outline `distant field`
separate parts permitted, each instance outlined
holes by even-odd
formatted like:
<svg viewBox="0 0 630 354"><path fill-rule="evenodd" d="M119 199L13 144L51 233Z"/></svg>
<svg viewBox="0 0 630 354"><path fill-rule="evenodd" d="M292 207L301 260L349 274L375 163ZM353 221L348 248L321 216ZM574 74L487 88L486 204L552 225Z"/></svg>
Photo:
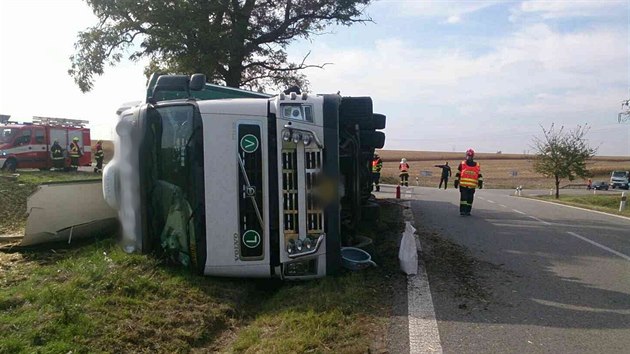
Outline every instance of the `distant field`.
<svg viewBox="0 0 630 354"><path fill-rule="evenodd" d="M533 171L533 155L511 154L479 153L475 158L481 165L486 188L514 188L520 185L526 188L536 189L543 188L549 188L553 186L553 181ZM454 174L460 161L464 158L463 153L443 152L382 150L378 152L384 162L382 175L385 182L396 182L398 178L398 165L402 157L406 158L411 168L410 179L410 184L415 185L418 177L418 185L433 186L439 183L441 169L433 166L448 162L452 169ZM630 157L607 157L603 156L594 158L588 165L590 170L594 173L593 181L603 180L608 182L611 170L630 170ZM430 171L432 176L424 176L422 171ZM571 183L587 183L583 180L578 180ZM561 186L570 182L566 180L561 182ZM516 171L517 175L513 178L512 171ZM449 182L452 188L452 178Z"/></svg>
<svg viewBox="0 0 630 354"><path fill-rule="evenodd" d="M532 155L514 154L478 153L476 158L481 164L482 170L487 188L514 188L519 185L530 189L550 188L554 185L552 181L533 171ZM458 164L463 158L463 153L425 151L411 151L383 150L378 152L384 161L382 174L384 183L398 183L398 164L402 157L406 157L411 168L410 183L415 185L417 176L419 185L428 186L438 185L441 171L433 165L442 164L447 161L455 173ZM594 174L593 181L608 181L612 170L630 170L630 157L609 157L601 156L593 159L589 164L589 168ZM112 141L102 141L105 152L105 163L113 157L114 149ZM422 171L430 171L433 176L422 176ZM512 177L512 171L517 171L517 177ZM587 183L583 179L572 183ZM561 186L570 183L569 181L562 181ZM448 181L452 185L452 179Z"/></svg>

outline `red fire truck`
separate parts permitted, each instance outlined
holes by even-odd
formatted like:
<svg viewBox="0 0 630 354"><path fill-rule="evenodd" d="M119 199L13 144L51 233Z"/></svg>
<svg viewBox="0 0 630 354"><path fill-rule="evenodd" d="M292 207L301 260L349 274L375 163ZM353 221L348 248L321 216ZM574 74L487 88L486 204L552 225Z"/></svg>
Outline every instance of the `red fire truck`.
<svg viewBox="0 0 630 354"><path fill-rule="evenodd" d="M90 129L85 127L89 121L72 119L39 117L33 117L33 123L24 123L8 122L9 116L3 116L0 120L0 168L10 171L14 171L18 168L37 168L43 170L48 170L53 166L50 149L56 139L61 146L64 154L64 166L69 168L70 160L68 153L69 146L75 136L79 139L78 143L84 153L79 161L80 166L91 166L91 152Z"/></svg>

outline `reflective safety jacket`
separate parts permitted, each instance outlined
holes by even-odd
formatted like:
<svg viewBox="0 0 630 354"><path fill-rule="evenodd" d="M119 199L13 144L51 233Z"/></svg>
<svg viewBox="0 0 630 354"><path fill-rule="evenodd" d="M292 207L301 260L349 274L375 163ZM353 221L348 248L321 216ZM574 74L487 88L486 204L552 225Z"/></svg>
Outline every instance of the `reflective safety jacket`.
<svg viewBox="0 0 630 354"><path fill-rule="evenodd" d="M82 154L79 146L78 143L72 142L70 145L70 157L75 157L77 158L81 156Z"/></svg>
<svg viewBox="0 0 630 354"><path fill-rule="evenodd" d="M95 158L98 159L103 159L104 157L104 152L102 148L101 144L97 144L96 147Z"/></svg>
<svg viewBox="0 0 630 354"><path fill-rule="evenodd" d="M376 173L380 173L380 172L382 168L382 162L381 158L377 158L372 161L372 172Z"/></svg>
<svg viewBox="0 0 630 354"><path fill-rule="evenodd" d="M459 185L463 187L472 188L477 188L481 179L480 168L480 164L475 161L474 166L469 166L466 161L462 161L460 165L459 180Z"/></svg>
<svg viewBox="0 0 630 354"><path fill-rule="evenodd" d="M401 163L399 166L399 170L403 173L407 173L409 169L409 164L405 162L406 163Z"/></svg>

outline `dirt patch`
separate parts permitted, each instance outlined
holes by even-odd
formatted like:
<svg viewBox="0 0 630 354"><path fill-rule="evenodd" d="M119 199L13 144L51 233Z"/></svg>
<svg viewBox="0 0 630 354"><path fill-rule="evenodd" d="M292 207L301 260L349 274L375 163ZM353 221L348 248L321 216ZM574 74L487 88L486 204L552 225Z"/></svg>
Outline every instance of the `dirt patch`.
<svg viewBox="0 0 630 354"><path fill-rule="evenodd" d="M487 309L492 293L484 284L481 274L485 274L481 271L481 267L495 267L487 263L478 261L470 255L467 249L441 236L436 232L419 229L418 233L422 246L422 255L429 274L432 288L443 293L449 293L459 300L459 308L463 310L469 310L473 308L480 308Z"/></svg>

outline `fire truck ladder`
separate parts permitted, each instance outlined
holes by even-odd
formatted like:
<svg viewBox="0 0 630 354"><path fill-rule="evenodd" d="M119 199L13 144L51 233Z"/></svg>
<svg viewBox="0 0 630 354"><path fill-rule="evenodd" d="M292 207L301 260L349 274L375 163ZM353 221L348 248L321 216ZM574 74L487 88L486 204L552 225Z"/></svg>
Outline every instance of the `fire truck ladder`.
<svg viewBox="0 0 630 354"><path fill-rule="evenodd" d="M43 117L37 116L33 116L32 120L33 124L40 125L60 126L65 127L73 127L82 128L89 124L89 120L83 120L63 118Z"/></svg>

